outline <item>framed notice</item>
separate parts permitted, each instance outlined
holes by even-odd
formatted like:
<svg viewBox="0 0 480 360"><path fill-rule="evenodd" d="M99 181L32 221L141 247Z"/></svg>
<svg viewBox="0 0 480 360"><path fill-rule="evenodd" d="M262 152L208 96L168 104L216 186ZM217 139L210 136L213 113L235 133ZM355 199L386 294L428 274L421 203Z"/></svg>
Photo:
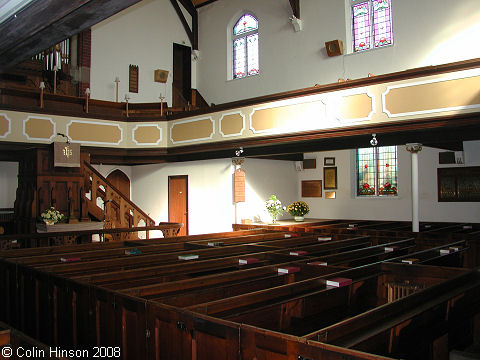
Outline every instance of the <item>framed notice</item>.
<svg viewBox="0 0 480 360"><path fill-rule="evenodd" d="M323 171L324 173L324 189L328 190L333 189L337 189L337 167L324 167Z"/></svg>
<svg viewBox="0 0 480 360"><path fill-rule="evenodd" d="M322 197L322 180L305 180L301 182L302 190L302 197Z"/></svg>
<svg viewBox="0 0 480 360"><path fill-rule="evenodd" d="M325 157L324 160L324 166L335 166L335 158L333 157Z"/></svg>

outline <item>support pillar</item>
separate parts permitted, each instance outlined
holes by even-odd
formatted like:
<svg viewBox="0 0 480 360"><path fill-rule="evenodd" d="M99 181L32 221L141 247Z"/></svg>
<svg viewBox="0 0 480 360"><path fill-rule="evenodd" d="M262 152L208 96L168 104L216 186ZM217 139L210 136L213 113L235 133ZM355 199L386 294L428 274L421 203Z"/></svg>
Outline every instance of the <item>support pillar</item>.
<svg viewBox="0 0 480 360"><path fill-rule="evenodd" d="M418 154L422 149L422 144L418 143L410 143L406 145L406 150L411 153L411 185L412 207L412 232L419 232L419 209L418 170Z"/></svg>

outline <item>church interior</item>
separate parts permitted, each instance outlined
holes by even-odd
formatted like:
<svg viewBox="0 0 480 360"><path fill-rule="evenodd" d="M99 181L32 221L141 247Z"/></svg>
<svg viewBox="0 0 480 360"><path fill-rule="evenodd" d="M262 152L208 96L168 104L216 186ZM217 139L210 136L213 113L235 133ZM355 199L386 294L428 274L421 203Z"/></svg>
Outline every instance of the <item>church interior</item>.
<svg viewBox="0 0 480 360"><path fill-rule="evenodd" d="M421 0L126 0L62 2L31 0L8 0L0 4L0 320L0 358L241 359L480 359L480 22L478 0Z"/></svg>

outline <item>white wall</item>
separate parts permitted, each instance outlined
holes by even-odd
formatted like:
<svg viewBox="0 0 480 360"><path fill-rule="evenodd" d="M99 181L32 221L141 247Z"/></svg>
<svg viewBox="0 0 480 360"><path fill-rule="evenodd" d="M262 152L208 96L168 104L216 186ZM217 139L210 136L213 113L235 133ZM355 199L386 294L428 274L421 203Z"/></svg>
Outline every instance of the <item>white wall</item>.
<svg viewBox="0 0 480 360"><path fill-rule="evenodd" d="M477 0L464 0L457 2L446 0L393 0L394 46L365 52L334 57L327 57L324 42L336 39L346 42L350 27L346 20L345 0L302 0L300 4L304 30L296 33L288 20L292 13L288 0L219 0L215 3L199 8L199 44L201 58L198 64L197 87L208 102L220 103L305 87L334 82L341 78L365 78L368 73L383 74L418 67L480 57L480 47L475 45L480 35L480 8ZM229 65L227 40L229 28L241 13L246 10L252 11L259 19L260 53L260 74L252 77L227 81L227 69Z"/></svg>
<svg viewBox="0 0 480 360"><path fill-rule="evenodd" d="M16 197L16 192L18 185L18 162L0 162L0 208L13 208Z"/></svg>
<svg viewBox="0 0 480 360"><path fill-rule="evenodd" d="M318 169L299 171L298 191L301 195L301 180L316 180L323 179L323 157L335 157L338 174L338 188L336 192L336 199L326 199L324 193L322 198L303 198L309 205L311 210L307 216L312 218L390 220L411 221L411 155L406 151L404 146L398 146L398 153L399 175L398 182L398 197L368 198L355 198L355 159L353 150L346 150L306 154L307 158L316 158ZM419 217L421 221L470 222L480 222L480 202L437 202L437 180L438 154L441 150L425 147L419 154Z"/></svg>
<svg viewBox="0 0 480 360"><path fill-rule="evenodd" d="M168 176L181 175L188 175L189 225L189 234L197 234L232 230L232 225L235 221L235 209L233 201L232 175L234 170L230 159L213 160L157 165L136 166L132 168L133 185L132 190L132 199L157 222L168 221ZM246 194L246 202L238 206L238 218L249 217L256 215L267 219L264 209L264 201L272 194L277 194L286 205L296 199L296 174L292 163L285 161L273 161L248 159L243 167L246 172L247 189Z"/></svg>
<svg viewBox="0 0 480 360"><path fill-rule="evenodd" d="M173 76L173 42L190 46L187 35L170 1L166 0L144 0L135 5L92 27L91 90L93 99L115 101L115 77L119 76L119 101L124 101L124 97L128 90L129 64L139 65L139 93L129 93L131 102L159 102L160 92L167 95L166 101L171 105L171 84ZM167 85L154 82L154 69L169 70L169 75Z"/></svg>

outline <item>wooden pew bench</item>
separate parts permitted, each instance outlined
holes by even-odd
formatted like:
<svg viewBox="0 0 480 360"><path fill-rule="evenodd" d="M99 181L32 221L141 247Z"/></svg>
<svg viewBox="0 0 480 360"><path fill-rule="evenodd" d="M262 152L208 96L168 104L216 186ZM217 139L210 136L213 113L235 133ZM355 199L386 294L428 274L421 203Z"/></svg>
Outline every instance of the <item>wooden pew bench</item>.
<svg viewBox="0 0 480 360"><path fill-rule="evenodd" d="M421 359L437 359L446 354L459 343L464 343L467 336L472 341L472 326L478 326L480 307L480 274L478 269L470 271L455 269L451 269L448 274L449 279L427 287L410 295L324 328L307 336L311 339L343 347L396 358ZM443 268L428 267L425 271L426 276L431 276L431 272L444 272ZM476 325L469 321L472 317L477 320ZM456 272L456 276L451 276Z"/></svg>

